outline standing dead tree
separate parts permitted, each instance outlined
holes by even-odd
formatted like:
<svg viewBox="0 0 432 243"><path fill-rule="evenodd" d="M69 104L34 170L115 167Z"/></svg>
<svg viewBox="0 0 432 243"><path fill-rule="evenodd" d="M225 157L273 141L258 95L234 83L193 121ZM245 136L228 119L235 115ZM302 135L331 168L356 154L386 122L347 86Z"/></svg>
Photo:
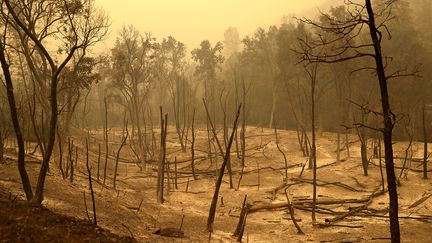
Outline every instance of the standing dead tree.
<svg viewBox="0 0 432 243"><path fill-rule="evenodd" d="M234 122L232 130L226 150L225 154L224 155L224 160L221 166L220 172L215 186L215 191L212 200L210 208L209 213L207 224L207 229L209 232L213 232L213 226L218 198L220 188L226 165L229 160L231 148L235 132L237 128L237 124L241 109L241 105L239 105Z"/></svg>
<svg viewBox="0 0 432 243"><path fill-rule="evenodd" d="M315 94L317 79L317 75L318 63L315 63L310 70L305 66L305 70L311 83L311 120L312 142L311 147L310 162L312 163L313 175L313 190L312 213L312 222L315 223L316 221L316 217L315 212L316 208L317 186L316 179L317 181L317 172L316 149L316 137L315 114L315 108L316 99Z"/></svg>
<svg viewBox="0 0 432 243"><path fill-rule="evenodd" d="M396 178L394 169L394 165L392 141L392 133L397 117L391 110L387 82L391 79L415 75L418 72L415 69L411 74L406 71L399 70L388 75L385 69L385 61L390 60L382 54L382 42L384 33L389 33L388 22L395 18L391 11L394 0L381 2L374 6L372 6L371 0L364 0L363 3L346 0L345 18L338 18L329 14L323 13L321 17L326 20L324 23L318 23L309 19L303 18L300 21L328 34L328 36L319 35L313 39L300 39L300 50L295 51L301 55L302 60L309 63L336 63L354 60L360 58L370 58L374 65L360 68L356 71L367 70L372 70L376 74L378 83L380 88L381 104L382 111L373 113L382 117L383 127L378 129L371 127L368 128L382 132L385 152L385 161L387 176L387 184L389 192L389 213L391 238L392 242L400 242L400 235L398 213L398 200ZM360 38L365 28L367 27L369 38ZM364 124L357 124L357 126L368 126Z"/></svg>
<svg viewBox="0 0 432 243"><path fill-rule="evenodd" d="M194 124L195 122L195 107L193 110L191 126L191 164L192 174L195 181L197 178L196 174L195 173L195 139L196 137Z"/></svg>
<svg viewBox="0 0 432 243"><path fill-rule="evenodd" d="M158 173L157 182L157 201L162 204L164 201L164 178L165 170L166 150L166 142L167 126L167 122L168 116L166 113L164 118L163 114L162 107L160 107L161 130L160 148L159 157Z"/></svg>
<svg viewBox="0 0 432 243"><path fill-rule="evenodd" d="M108 161L109 153L109 146L108 127L108 115L107 98L105 95L103 100L104 104L104 127L103 125L104 130L104 134L105 152L105 160L104 165L103 180L103 184L104 186L106 182L107 172Z"/></svg>

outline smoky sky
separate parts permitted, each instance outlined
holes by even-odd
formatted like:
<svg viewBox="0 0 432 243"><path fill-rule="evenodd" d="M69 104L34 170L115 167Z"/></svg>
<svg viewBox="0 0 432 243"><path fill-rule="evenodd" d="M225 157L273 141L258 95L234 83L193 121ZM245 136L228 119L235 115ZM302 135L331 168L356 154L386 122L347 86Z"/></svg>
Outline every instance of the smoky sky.
<svg viewBox="0 0 432 243"><path fill-rule="evenodd" d="M278 24L283 16L301 12L314 7L325 1L323 0L156 0L96 0L96 4L101 8L105 10L110 17L112 24L110 35L104 45L98 47L102 50L112 45L120 28L124 25L128 25L133 24L141 33L151 32L153 36L159 39L170 35L185 44L189 50L195 48L202 40L207 39L213 42L222 40L224 31L229 27L236 27L241 36L252 34L258 27L262 27L266 28L270 25Z"/></svg>

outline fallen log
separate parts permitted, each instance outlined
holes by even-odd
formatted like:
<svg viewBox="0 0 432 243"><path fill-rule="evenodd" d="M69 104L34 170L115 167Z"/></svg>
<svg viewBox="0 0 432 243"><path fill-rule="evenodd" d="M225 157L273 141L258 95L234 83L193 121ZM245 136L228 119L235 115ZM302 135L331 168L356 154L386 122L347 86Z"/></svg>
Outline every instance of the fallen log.
<svg viewBox="0 0 432 243"><path fill-rule="evenodd" d="M373 198L384 194L386 192L378 189L376 191L371 194L368 198L368 201L363 205L362 206L351 209L347 212L341 215L339 215L333 218L327 219L325 219L325 222L330 223L336 222L341 220L349 216L350 216L354 215L366 209L372 202Z"/></svg>
<svg viewBox="0 0 432 243"><path fill-rule="evenodd" d="M323 186L332 185L340 187L351 191L358 192L366 192L365 190L361 189L357 189L346 184L339 182L328 182L320 180L316 180L317 185L319 186ZM301 182L312 184L314 180L310 179L296 178L292 178L291 180Z"/></svg>
<svg viewBox="0 0 432 243"><path fill-rule="evenodd" d="M355 228L362 228L365 226L359 225L349 225L333 224L325 224L317 223L313 225L317 226L321 228L332 227L338 227Z"/></svg>
<svg viewBox="0 0 432 243"><path fill-rule="evenodd" d="M276 209L287 208L289 203L285 202L280 202L282 203L261 203L250 206L252 207L249 209L249 213L265 210L272 210ZM318 205L332 205L337 204L358 203L364 203L369 201L369 196L368 198L358 199L325 199L317 200L316 203ZM298 200L293 200L292 204L294 207L301 206L307 206L312 204L312 199L302 199Z"/></svg>

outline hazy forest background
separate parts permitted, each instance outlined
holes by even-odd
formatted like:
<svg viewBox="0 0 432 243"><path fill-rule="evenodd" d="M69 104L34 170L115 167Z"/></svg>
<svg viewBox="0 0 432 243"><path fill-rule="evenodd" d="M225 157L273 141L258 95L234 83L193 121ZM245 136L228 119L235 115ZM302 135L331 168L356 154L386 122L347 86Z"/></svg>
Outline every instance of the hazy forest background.
<svg viewBox="0 0 432 243"><path fill-rule="evenodd" d="M371 42L371 16L363 1L331 1L309 11L307 17L292 15L283 16L278 24L241 37L236 27L228 27L219 42L202 41L198 46L188 47L174 36L156 38L149 32L140 32L134 24L126 25L117 33L115 41L109 49L96 48L107 39L110 32L110 19L103 9L96 7L93 0L76 0L54 1L49 0L9 1L3 0L1 6L2 87L0 91L0 161L5 166L17 166L22 190L12 192L36 204L44 202L45 177L56 177L61 183L82 183L85 191L90 187L94 205L93 187L117 192L133 190L125 184L118 185L117 176L124 181L133 175L151 180L144 187L154 201L164 203L166 194L178 190L176 169L185 171L184 185L203 178L216 178L216 201L222 181L238 191L245 171L255 172L255 163L245 166L255 150L262 154L258 160L258 191L260 187L260 164L274 166L264 152L267 147L277 156L283 172L281 181L269 183L268 187L286 188L289 183L288 169L297 165L301 177L304 170L315 168L313 172L306 172L315 182L311 212L316 211L316 177L320 178L316 162L324 154L333 162L350 161L361 166L357 176L362 178L370 173L385 185L382 169L390 163L382 145L382 134L391 126L396 161L396 182L401 186L402 175L411 169L406 161L418 162L418 168L413 168L420 178L427 178L432 115L432 30L432 3L428 0L380 0L372 1L380 47L391 110L387 113L382 110L382 88L377 81L379 74L375 61L377 50ZM212 209L212 204L207 225L208 231L213 232ZM209 205L215 187L211 183L206 199ZM12 177L11 167L2 167L3 174ZM226 166L229 179L221 180ZM292 137L291 142L283 142L279 136L283 137ZM391 241L397 242L395 232L392 227ZM383 118L392 120L383 129ZM239 222L241 231L242 236L246 222ZM93 211L96 225L96 208L87 210ZM370 165L380 163L384 163L375 168ZM12 188L7 182L3 187Z"/></svg>

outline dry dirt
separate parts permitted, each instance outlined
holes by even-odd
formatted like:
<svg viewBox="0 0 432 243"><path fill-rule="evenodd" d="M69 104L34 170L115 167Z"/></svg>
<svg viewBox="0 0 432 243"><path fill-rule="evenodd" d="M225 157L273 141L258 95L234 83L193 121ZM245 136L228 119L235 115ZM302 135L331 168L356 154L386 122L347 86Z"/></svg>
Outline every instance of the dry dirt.
<svg viewBox="0 0 432 243"><path fill-rule="evenodd" d="M197 162L198 180L193 180L189 162L178 163L178 188L171 187L171 191L165 197L166 201L162 206L156 203L156 163L150 164L142 170L134 163L120 162L117 189L112 188L112 169L115 162L110 158L106 186L94 182L98 224L116 234L132 237L140 242L208 242L209 236L206 230L207 218L216 178L215 168L220 166L222 159L218 158L216 163L211 164L207 159ZM256 212L248 215L243 242L389 242L389 222L387 217L388 199L387 194L375 198L361 215L350 216L332 225L326 224L325 221L362 204L349 203L319 206L328 213L317 213L317 221L322 227L312 226L311 212L295 209L295 216L306 235L298 235L285 208ZM273 195L272 191L284 182L284 159L276 147L273 130L248 127L247 132L246 166L239 190L230 189L227 173L221 188L214 227L215 231L211 236L211 242L232 242L236 240L231 236L237 224L243 199L246 194L251 205L286 202L285 194L282 189ZM350 136L350 141L354 142L350 148L351 157L346 159L346 150L342 150L342 160L336 163L336 134L323 133L318 136L317 146L318 168L318 178L322 185L318 187L318 200L338 199L364 199L381 187L381 180L378 158L371 159L368 176L363 175L360 157L359 145L354 135ZM430 234L432 218L432 199L428 199L416 206L411 206L418 200L432 193L432 181L422 179L422 174L416 171L409 171L407 178L402 179L398 189L399 197L400 221L402 242L430 242ZM87 207L91 205L83 150L81 150L77 172L73 183L62 179L54 163L46 181L46 194L43 205L53 212L87 220L83 196L85 191L87 200ZM279 131L281 146L287 156L290 167L288 171L289 183L296 182L302 169L299 165L307 161L299 149L295 131ZM23 196L19 181L19 175L14 161L10 160L0 166L0 187L7 192ZM181 152L172 126L168 135L168 160L173 162L175 157L180 161L190 157L190 151ZM289 188L290 200L306 200L311 198L312 185L304 181ZM153 234L157 229L166 227L177 228L181 227L185 234L185 238L170 238ZM100 132L93 131L91 143L92 172L95 177L97 144L102 136ZM206 133L200 130L198 137L197 157L206 155ZM237 188L241 167L234 151L232 155L234 189ZM36 180L37 163L29 163L27 166L32 183ZM395 142L396 156L403 156L407 142ZM421 158L422 151L421 144L415 143L413 148L414 158ZM305 168L301 178L305 180L312 178L312 171ZM122 153L122 159L131 160L131 151L125 149ZM415 170L420 168L421 163L412 161L410 167ZM111 155L119 144L113 144ZM402 160L396 159L397 166L402 165ZM118 134L113 140L119 142L120 138ZM395 173L399 175L400 169Z"/></svg>

